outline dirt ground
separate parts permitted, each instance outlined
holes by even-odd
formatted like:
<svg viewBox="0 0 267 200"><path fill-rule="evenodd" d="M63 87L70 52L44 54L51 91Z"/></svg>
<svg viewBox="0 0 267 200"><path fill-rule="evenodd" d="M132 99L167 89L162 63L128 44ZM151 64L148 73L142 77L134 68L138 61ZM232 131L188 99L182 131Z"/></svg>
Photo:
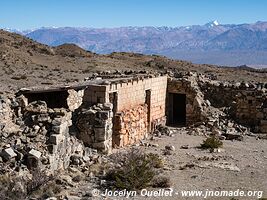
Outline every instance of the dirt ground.
<svg viewBox="0 0 267 200"><path fill-rule="evenodd" d="M157 137L146 142L150 144L149 147L140 146L139 148L143 149L147 152L152 152L161 155L164 159L165 166L161 174L170 177L171 181L171 187L173 190L172 196L150 197L137 195L129 199L164 199L168 200L179 199L207 199L211 200L215 199L230 200L249 200L267 197L267 181L266 177L267 171L267 149L266 140L260 140L250 136L245 136L244 141L236 141L224 140L222 151L218 153L211 153L207 150L202 150L198 148L206 136L195 136L186 134L185 132L175 128L173 129L174 135L171 137L167 136ZM208 197L203 196L201 197L182 197L181 191L238 191L244 191L247 196L247 191L262 191L262 193L255 193L255 196L239 197L218 197L214 196ZM75 196L81 192L81 188L89 193L97 186L89 185L80 185L73 194ZM164 155L163 152L166 145L173 145L175 148L171 155ZM116 197L88 197L88 199L126 199L126 197ZM188 145L188 149L180 148L185 145ZM155 188L147 190L155 191L160 190Z"/></svg>

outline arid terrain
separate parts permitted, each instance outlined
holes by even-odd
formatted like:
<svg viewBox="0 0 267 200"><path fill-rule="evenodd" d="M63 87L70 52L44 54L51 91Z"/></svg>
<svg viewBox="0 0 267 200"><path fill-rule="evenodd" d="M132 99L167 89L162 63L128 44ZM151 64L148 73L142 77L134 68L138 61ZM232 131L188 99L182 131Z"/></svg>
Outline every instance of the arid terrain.
<svg viewBox="0 0 267 200"><path fill-rule="evenodd" d="M84 50L75 45L68 44L55 47L50 47L33 41L17 34L7 32L2 30L0 33L0 71L1 91L11 92L23 87L35 86L39 85L68 84L82 81L91 74L98 71L135 70L145 70L148 72L153 70L178 72L185 71L198 72L217 77L218 80L242 82L240 81L255 82L263 82L267 80L267 73L262 70L250 70L234 68L219 68L215 66L194 64L190 62L170 59L166 57L154 55L150 56L132 53L113 53L105 55L98 55Z"/></svg>
<svg viewBox="0 0 267 200"><path fill-rule="evenodd" d="M141 54L117 52L105 55L101 55L86 51L73 44L65 44L55 47L51 47L38 43L19 35L0 30L0 96L12 97L21 88L37 86L70 85L85 82L86 78L91 76L95 73L107 74L115 72L118 76L122 72L131 74L135 71L143 71L143 73L158 72L166 74L193 72L203 74L211 79L229 83L267 83L267 70L257 70L246 67L234 68L227 67L221 68L213 65L195 64L188 61L174 60L166 57L155 55L150 56ZM267 139L266 134L254 134L248 129L242 130L242 139L236 138L231 139L223 138L223 146L213 153L199 148L203 140L214 131L211 127L206 127L202 125L201 129L193 126L180 128L174 127L167 127L171 134L154 134L150 137L133 146L148 153L158 154L164 165L156 172L170 178L170 183L167 188L171 187L176 193L185 190L197 190L201 191L212 190L220 191L225 190L263 191L262 200L267 198ZM130 146L114 149L111 155L90 155L90 165L86 164L86 158L83 164L73 162L69 169L61 173L55 182L61 187L60 192L51 199L52 194L46 191L50 200L61 199L75 200L82 199L126 199L114 197L97 197L92 194L93 189L100 189L103 193L106 181L103 177L107 171L106 166L112 166L112 155L127 150ZM258 199L259 195L252 197L207 197L206 199L246 200ZM5 135L0 132L0 143L14 142L17 138L16 134ZM205 199L202 197L182 197L178 194L171 197L158 197L158 199ZM232 124L225 127L237 130L244 128ZM131 199L153 199L156 197L142 197L138 196ZM2 147L10 147L10 144L6 144ZM26 138L26 145L31 145ZM147 187L151 190L156 190L155 188Z"/></svg>

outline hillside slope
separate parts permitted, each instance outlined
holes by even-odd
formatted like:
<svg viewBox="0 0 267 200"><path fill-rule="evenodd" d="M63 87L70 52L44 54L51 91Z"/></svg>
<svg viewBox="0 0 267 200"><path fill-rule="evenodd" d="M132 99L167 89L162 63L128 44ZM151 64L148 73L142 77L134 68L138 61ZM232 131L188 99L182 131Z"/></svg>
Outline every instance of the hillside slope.
<svg viewBox="0 0 267 200"><path fill-rule="evenodd" d="M267 77L266 73L253 72L246 69L221 68L211 65L207 65L193 64L187 61L175 60L160 56L155 55L151 56L131 53L113 53L105 55L99 55L84 50L73 44L67 44L56 47L52 47L41 44L17 34L0 30L0 92L7 92L11 93L19 88L24 87L40 85L67 84L81 81L94 72L106 70L114 71L119 70L144 70L151 71L155 70L165 72L170 70L174 72L191 71L217 76L218 80L239 81L266 81Z"/></svg>
<svg viewBox="0 0 267 200"><path fill-rule="evenodd" d="M258 22L250 24L219 24L216 20L203 25L197 25L178 27L131 27L109 28L80 28L70 27L48 28L42 28L31 31L21 32L21 33L34 40L47 45L55 46L67 43L73 43L87 50L98 53L127 52L134 52L146 54L159 54L169 56L178 59L188 59L196 63L206 63L222 65L229 65L234 66L246 64L255 65L267 65L267 22Z"/></svg>

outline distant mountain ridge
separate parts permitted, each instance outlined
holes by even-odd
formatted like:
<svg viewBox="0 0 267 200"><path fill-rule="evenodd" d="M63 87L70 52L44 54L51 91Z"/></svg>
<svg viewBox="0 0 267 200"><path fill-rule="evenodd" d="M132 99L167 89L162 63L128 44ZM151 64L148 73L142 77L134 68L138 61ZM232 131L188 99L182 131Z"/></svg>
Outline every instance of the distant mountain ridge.
<svg viewBox="0 0 267 200"><path fill-rule="evenodd" d="M93 28L55 27L35 29L30 31L22 31L10 30L14 32L19 33L39 42L52 46L57 46L66 43L73 43L87 50L99 53L124 52L135 52L147 54L160 54L179 59L186 59L198 63L204 63L233 66L246 64L249 65L267 65L267 22L258 22L251 24L228 24L222 25L216 20L203 25L198 25L175 27L131 27L109 28Z"/></svg>

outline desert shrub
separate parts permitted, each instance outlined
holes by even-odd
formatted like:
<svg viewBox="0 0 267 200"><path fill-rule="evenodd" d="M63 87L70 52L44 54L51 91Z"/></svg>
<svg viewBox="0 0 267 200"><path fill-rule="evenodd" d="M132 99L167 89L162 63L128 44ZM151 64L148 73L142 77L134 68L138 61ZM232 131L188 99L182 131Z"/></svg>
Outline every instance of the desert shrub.
<svg viewBox="0 0 267 200"><path fill-rule="evenodd" d="M133 149L125 153L118 153L115 157L114 163L117 167L114 168L107 172L106 179L110 182L110 186L117 189L139 190L140 189L145 188L151 184L151 182L155 175L155 169L162 166L162 162L159 157L155 154L146 154L138 149Z"/></svg>
<svg viewBox="0 0 267 200"><path fill-rule="evenodd" d="M152 153L148 153L150 154L147 154L148 159L150 160L151 164L154 168L162 168L164 166L164 162L163 161L159 156L159 155Z"/></svg>
<svg viewBox="0 0 267 200"><path fill-rule="evenodd" d="M14 177L7 175L2 175L0 178L0 199L3 200L17 200L26 199L27 195L26 189L24 184L25 182L23 178L19 177Z"/></svg>
<svg viewBox="0 0 267 200"><path fill-rule="evenodd" d="M156 176L152 181L152 187L157 188L169 188L171 186L171 182L169 177L165 176Z"/></svg>
<svg viewBox="0 0 267 200"><path fill-rule="evenodd" d="M53 177L51 176L47 176L45 172L40 170L41 169L37 168L33 171L32 172L32 177L31 181L27 182L26 186L27 190L27 194L29 195L38 190L42 187L46 186L51 179L52 181Z"/></svg>
<svg viewBox="0 0 267 200"><path fill-rule="evenodd" d="M203 141L202 145L201 143L201 148L204 149L213 149L221 147L223 144L224 143L220 140L219 139L218 137L212 136Z"/></svg>
<svg viewBox="0 0 267 200"><path fill-rule="evenodd" d="M53 181L52 182L53 178L52 176L48 176L43 172L38 169L32 172L32 177L31 179L24 177L20 177L8 175L4 175L0 176L0 199L3 200L16 200L27 199L33 196L41 198L43 195L47 195L44 197L48 197L59 192L60 190L59 186L55 185Z"/></svg>

